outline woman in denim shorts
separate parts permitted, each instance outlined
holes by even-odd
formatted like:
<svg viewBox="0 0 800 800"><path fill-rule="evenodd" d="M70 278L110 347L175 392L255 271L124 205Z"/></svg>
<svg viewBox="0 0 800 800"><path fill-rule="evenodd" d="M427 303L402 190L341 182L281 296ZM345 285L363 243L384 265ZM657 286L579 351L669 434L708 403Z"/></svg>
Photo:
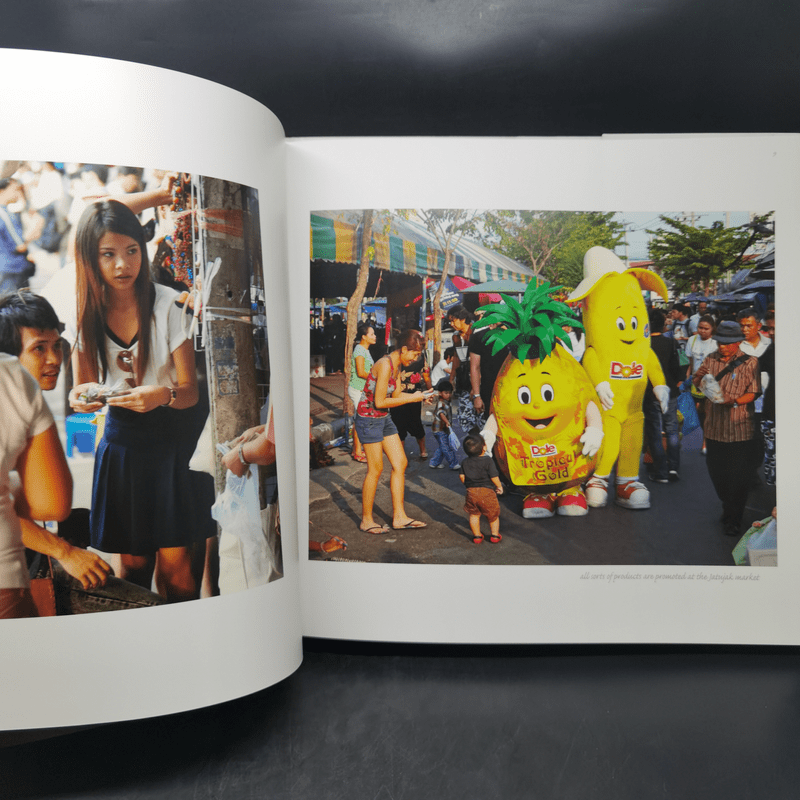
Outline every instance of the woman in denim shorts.
<svg viewBox="0 0 800 800"><path fill-rule="evenodd" d="M426 523L408 517L404 508L404 489L407 460L398 432L389 413L389 409L410 403L417 403L436 393L432 391L404 393L398 380L399 370L419 359L424 347L424 338L417 330L407 330L398 337L397 348L374 364L365 385L355 416L355 428L367 458L367 472L362 489L362 511L361 530L376 535L387 533L389 528L376 522L373 517L373 507L378 484L383 468L383 453L387 454L391 467L390 485L393 509L392 528L396 530L426 528Z"/></svg>

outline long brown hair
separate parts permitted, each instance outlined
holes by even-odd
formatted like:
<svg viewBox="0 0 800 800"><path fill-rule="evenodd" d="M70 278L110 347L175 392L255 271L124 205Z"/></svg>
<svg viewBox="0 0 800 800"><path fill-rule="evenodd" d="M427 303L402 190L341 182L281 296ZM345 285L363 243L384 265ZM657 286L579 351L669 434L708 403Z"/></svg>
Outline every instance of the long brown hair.
<svg viewBox="0 0 800 800"><path fill-rule="evenodd" d="M99 268L99 240L108 232L127 236L137 241L141 254L141 266L133 287L137 305L138 331L137 383L141 385L150 354L151 322L156 292L150 280L150 270L144 231L135 214L124 204L114 200L105 200L88 205L78 223L76 237L76 264L78 307L78 330L84 353L93 372L101 381L105 380L108 367L106 324L107 287Z"/></svg>

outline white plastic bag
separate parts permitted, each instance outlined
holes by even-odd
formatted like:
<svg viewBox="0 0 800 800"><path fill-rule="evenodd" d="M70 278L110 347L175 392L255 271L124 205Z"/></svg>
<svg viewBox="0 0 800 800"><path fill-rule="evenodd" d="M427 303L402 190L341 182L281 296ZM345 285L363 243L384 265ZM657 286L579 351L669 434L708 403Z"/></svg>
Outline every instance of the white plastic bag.
<svg viewBox="0 0 800 800"><path fill-rule="evenodd" d="M189 469L198 472L205 472L209 474L213 477L216 473L216 466L214 456L213 439L211 429L211 418L209 414L199 437L195 450L189 462Z"/></svg>
<svg viewBox="0 0 800 800"><path fill-rule="evenodd" d="M227 470L225 489L217 498L211 509L211 515L219 524L223 532L235 536L241 543L245 577L248 589L267 583L274 567L273 555L264 530L259 500L258 483L258 473L250 466L241 478ZM226 446L218 445L221 451L227 450Z"/></svg>
<svg viewBox="0 0 800 800"><path fill-rule="evenodd" d="M725 402L725 398L720 386L715 377L709 374L703 376L700 382L700 389L707 398L713 403L720 404Z"/></svg>
<svg viewBox="0 0 800 800"><path fill-rule="evenodd" d="M764 526L751 535L747 543L747 563L751 566L777 566L777 524L775 519L771 518Z"/></svg>

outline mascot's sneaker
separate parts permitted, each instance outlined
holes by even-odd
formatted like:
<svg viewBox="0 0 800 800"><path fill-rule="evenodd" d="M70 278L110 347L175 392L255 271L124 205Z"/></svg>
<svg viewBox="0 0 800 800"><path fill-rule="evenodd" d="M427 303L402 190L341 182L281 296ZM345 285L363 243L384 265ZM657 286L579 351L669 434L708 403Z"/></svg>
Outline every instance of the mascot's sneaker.
<svg viewBox="0 0 800 800"><path fill-rule="evenodd" d="M606 507L608 496L608 480L594 476L586 483L586 501L589 507L597 508Z"/></svg>
<svg viewBox="0 0 800 800"><path fill-rule="evenodd" d="M629 481L626 483L617 485L616 490L616 504L629 509L650 509L650 494L648 489L639 481Z"/></svg>
<svg viewBox="0 0 800 800"><path fill-rule="evenodd" d="M527 519L546 518L552 517L555 513L555 495L545 495L529 494L524 498L523 505L522 516Z"/></svg>
<svg viewBox="0 0 800 800"><path fill-rule="evenodd" d="M586 497L579 487L575 487L558 494L556 498L557 511L558 515L573 516L582 516L588 514L588 507Z"/></svg>

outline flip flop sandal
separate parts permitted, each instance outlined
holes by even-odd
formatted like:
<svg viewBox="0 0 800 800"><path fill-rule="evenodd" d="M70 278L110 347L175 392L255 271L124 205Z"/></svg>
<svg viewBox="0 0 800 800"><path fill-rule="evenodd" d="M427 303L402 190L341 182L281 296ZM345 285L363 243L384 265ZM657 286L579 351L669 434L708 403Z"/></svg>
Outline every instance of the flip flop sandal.
<svg viewBox="0 0 800 800"><path fill-rule="evenodd" d="M396 526L392 525L392 529L397 530L414 530L428 528L427 524L415 519L411 519L406 525Z"/></svg>
<svg viewBox="0 0 800 800"><path fill-rule="evenodd" d="M325 550L324 546L327 542L323 543L322 552L327 554L339 550L347 550L347 543L341 538L337 536L333 536L327 541L334 541L338 546L329 550Z"/></svg>
<svg viewBox="0 0 800 800"><path fill-rule="evenodd" d="M501 534L496 535L498 536L490 536L489 541L494 544L498 543L503 540L501 539L503 538Z"/></svg>
<svg viewBox="0 0 800 800"><path fill-rule="evenodd" d="M473 537L473 543L477 545L482 544L484 540L485 537L482 535L478 537Z"/></svg>
<svg viewBox="0 0 800 800"><path fill-rule="evenodd" d="M388 526L374 525L366 529L358 529L362 532L367 533L374 535L379 535L384 534L389 532Z"/></svg>

